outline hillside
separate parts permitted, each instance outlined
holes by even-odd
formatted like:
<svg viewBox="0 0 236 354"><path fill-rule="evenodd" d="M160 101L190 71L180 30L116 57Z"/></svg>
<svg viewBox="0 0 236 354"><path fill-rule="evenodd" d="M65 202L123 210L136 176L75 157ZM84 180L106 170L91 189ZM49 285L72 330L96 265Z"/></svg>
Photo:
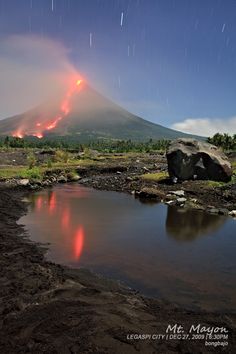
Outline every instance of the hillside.
<svg viewBox="0 0 236 354"><path fill-rule="evenodd" d="M101 138L106 139L121 139L125 140L129 139L139 141L151 139L173 139L179 137L190 136L188 135L145 120L129 112L105 97L93 89L88 84L83 84L82 88L71 97L69 102L70 106L64 117L55 124L52 117L57 117L60 103L56 101L41 105L24 113L0 121L0 135L18 135L22 135L33 135L53 137L64 136L78 137L80 140L97 139Z"/></svg>

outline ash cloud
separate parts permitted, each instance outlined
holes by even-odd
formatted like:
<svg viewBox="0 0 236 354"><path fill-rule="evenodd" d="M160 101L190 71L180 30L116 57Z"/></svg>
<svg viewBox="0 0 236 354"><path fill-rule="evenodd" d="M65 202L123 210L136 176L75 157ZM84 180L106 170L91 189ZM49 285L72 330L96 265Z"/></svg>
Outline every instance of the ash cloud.
<svg viewBox="0 0 236 354"><path fill-rule="evenodd" d="M61 44L50 39L34 36L24 35L14 35L0 41L0 70L1 74L0 83L0 119L24 112L53 97L62 95L65 89L68 85L68 81L73 77L77 77L78 73L74 66L70 63L68 50Z"/></svg>

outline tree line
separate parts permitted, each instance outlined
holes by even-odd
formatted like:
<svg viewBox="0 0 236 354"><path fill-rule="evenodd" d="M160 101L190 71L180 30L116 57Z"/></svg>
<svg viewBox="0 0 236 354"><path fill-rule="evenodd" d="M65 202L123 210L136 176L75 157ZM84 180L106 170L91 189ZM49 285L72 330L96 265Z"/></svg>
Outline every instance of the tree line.
<svg viewBox="0 0 236 354"><path fill-rule="evenodd" d="M61 138L45 138L39 139L31 137L27 137L22 139L15 137L11 137L7 136L4 138L0 138L0 147L11 148L36 148L73 150L78 150L76 151L82 152L86 149L91 149L96 150L100 152L117 153L134 152L144 152L161 151L165 151L171 141L169 140L162 139L158 140L149 139L147 142L137 142L129 140L94 140L82 143L72 137Z"/></svg>
<svg viewBox="0 0 236 354"><path fill-rule="evenodd" d="M15 148L39 148L65 149L73 149L81 152L88 148L103 152L114 153L137 152L165 151L170 143L170 140L164 139L156 140L150 139L145 142L140 142L129 140L93 140L81 143L78 138L70 137L64 137L44 138L40 139L33 137L27 137L22 139L15 137L6 136L6 137L0 139L0 147ZM207 142L222 148L225 151L231 151L236 150L236 134L233 135L217 133L213 136L207 138Z"/></svg>
<svg viewBox="0 0 236 354"><path fill-rule="evenodd" d="M226 133L222 134L221 133L217 133L212 137L208 137L207 140L210 143L217 146L222 148L223 150L228 151L232 150L236 150L236 134L230 135Z"/></svg>

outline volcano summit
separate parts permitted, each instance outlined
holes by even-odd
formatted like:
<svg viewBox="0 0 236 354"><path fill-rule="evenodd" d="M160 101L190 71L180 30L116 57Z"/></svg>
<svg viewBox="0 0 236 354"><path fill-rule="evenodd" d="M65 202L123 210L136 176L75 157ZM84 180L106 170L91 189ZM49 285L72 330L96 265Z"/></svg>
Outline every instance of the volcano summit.
<svg viewBox="0 0 236 354"><path fill-rule="evenodd" d="M45 137L66 136L70 136L77 137L81 140L102 139L120 139L125 140L130 139L138 141L151 139L172 139L189 135L152 123L133 114L124 109L99 93L82 80L79 79L72 82L68 89L59 100L54 99L47 103L42 104L37 107L26 112L0 121L0 135L3 136L9 135L21 138L25 136L35 136L39 138Z"/></svg>

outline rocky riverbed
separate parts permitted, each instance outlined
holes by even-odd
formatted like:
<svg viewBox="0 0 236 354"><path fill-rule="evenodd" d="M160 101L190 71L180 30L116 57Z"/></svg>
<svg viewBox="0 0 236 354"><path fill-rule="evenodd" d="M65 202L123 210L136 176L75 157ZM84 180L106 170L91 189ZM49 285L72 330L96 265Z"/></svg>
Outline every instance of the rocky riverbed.
<svg viewBox="0 0 236 354"><path fill-rule="evenodd" d="M84 269L74 270L46 261L44 256L47 245L39 245L30 241L22 225L17 224L17 220L27 211L27 204L23 201L32 190L67 180L66 172L59 169L47 175L42 182L26 181L22 185L19 179L5 179L0 185L0 238L1 256L0 279L0 309L1 313L0 352L5 353L116 353L207 353L216 352L235 353L235 336L236 314L225 314L189 311L159 300L146 298L134 290L128 289L115 282L103 278ZM236 209L235 200L236 191L235 184L214 187L203 184L199 181L190 181L179 184L173 184L165 178L158 181L146 180L138 176L148 173L166 172L166 162L164 156L158 156L154 161L153 156L135 157L127 162L122 160L91 167L77 166L76 170L80 177L80 182L85 185L101 189L120 191L131 193L145 201L151 198L157 201L178 203L183 207L190 206L207 209L211 212L226 213ZM228 346L222 347L205 346L205 340L168 340L155 337L155 339L132 339L132 334L165 334L168 325L181 324L188 333L190 326L225 327L229 332Z"/></svg>

